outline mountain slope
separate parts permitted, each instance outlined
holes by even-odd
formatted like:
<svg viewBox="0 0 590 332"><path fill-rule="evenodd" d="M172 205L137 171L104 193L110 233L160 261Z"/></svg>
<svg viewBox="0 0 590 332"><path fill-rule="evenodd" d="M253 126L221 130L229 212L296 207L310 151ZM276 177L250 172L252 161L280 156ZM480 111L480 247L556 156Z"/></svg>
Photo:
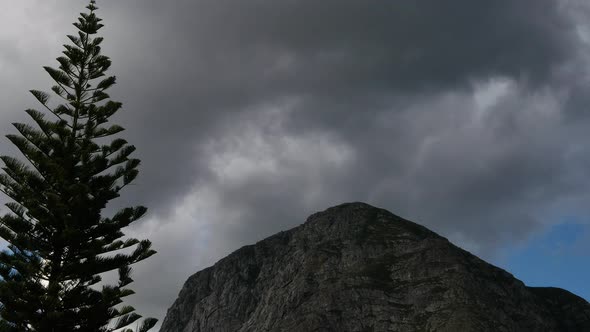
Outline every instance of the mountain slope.
<svg viewBox="0 0 590 332"><path fill-rule="evenodd" d="M426 228L364 203L350 203L337 206L313 215L302 225L288 231L279 233L255 244L241 248L215 264L190 277L164 319L161 332L258 331L304 332L309 331L402 331L407 332L454 331L590 331L590 303L566 291L555 288L529 288L505 271L489 264L461 249Z"/></svg>

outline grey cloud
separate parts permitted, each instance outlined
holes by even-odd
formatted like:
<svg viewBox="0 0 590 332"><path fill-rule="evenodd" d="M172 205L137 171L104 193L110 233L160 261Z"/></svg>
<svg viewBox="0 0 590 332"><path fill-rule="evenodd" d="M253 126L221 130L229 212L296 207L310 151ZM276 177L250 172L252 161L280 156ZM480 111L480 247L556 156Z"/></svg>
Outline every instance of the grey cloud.
<svg viewBox="0 0 590 332"><path fill-rule="evenodd" d="M392 3L384 1L285 1L280 3L269 1L235 2L225 1L179 1L172 7L156 1L131 2L120 4L103 3L101 13L107 23L105 49L114 61L113 72L121 78L114 96L125 102L128 111L119 117L137 144L145 163L139 200L151 206L165 207L199 178L191 158L195 144L216 134L219 124L233 120L235 112L253 112L260 103L291 98L302 99L301 107L294 113L286 129L342 131L369 112L391 106L391 98L413 97L419 98L430 91L469 87L470 81L492 75L526 78L534 84L546 79L554 67L564 61L574 45L573 26L555 1L546 0L543 4L533 7L511 1L476 4L470 1L456 1L444 4L434 1L408 1ZM148 188L147 181L158 188L157 192ZM161 172L173 165L176 172Z"/></svg>
<svg viewBox="0 0 590 332"><path fill-rule="evenodd" d="M506 76L540 85L549 78L553 68L564 62L575 45L574 26L555 1L544 1L542 5L532 6L512 1L499 1L483 4L467 1L441 2L431 1L406 1L393 3L384 1L256 1L240 2L220 1L177 2L175 7L148 1L105 5L104 15L117 18L117 27L107 39L113 48L114 67L127 94L123 94L128 110L122 119L131 125L140 113L143 129L134 133L137 141L149 146L150 152L144 155L144 178L157 185L158 194L141 197L148 205L166 206L199 177L188 157L196 143L217 134L218 124L233 121L237 112L253 112L263 102L294 98L301 99L301 107L294 112L286 129L307 131L315 129L350 133L347 127L374 112L391 106L391 99L408 98L412 100L438 91L457 88L468 89L471 81L490 76ZM175 176L162 170L171 165L176 168Z"/></svg>

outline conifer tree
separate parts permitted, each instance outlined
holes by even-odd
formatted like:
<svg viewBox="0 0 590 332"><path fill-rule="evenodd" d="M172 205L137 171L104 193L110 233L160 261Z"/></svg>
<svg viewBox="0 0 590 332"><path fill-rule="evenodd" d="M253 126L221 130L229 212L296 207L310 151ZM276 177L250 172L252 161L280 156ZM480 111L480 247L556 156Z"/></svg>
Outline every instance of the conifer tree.
<svg viewBox="0 0 590 332"><path fill-rule="evenodd" d="M123 305L123 298L134 293L127 286L132 282L130 266L154 254L150 241L124 237L122 229L146 214L143 206L124 208L110 217L103 217L101 213L109 201L118 197L120 190L132 182L138 173L139 160L131 157L134 147L121 138L111 138L123 130L120 126L107 124L110 117L121 109L121 103L110 100L106 90L115 84L115 77L104 75L112 63L109 58L101 54L101 37L94 36L103 25L95 13L98 8L92 0L74 24L78 35L69 35L70 44L64 46L63 56L58 57L59 68L43 67L55 82L52 90L60 102L53 109L49 103L49 94L35 90L30 91L47 112L30 109L26 111L35 124L14 123L18 134L6 136L23 154L24 160L6 156L0 157L4 164L3 172L0 176L0 190L12 200L6 204L10 212L0 218L0 236L9 243L8 248L0 253L0 331L73 332L112 331L130 326L136 331L147 331L155 325L156 319L148 318L141 321L132 307ZM118 282L114 285L101 285L101 274L109 271L118 272Z"/></svg>

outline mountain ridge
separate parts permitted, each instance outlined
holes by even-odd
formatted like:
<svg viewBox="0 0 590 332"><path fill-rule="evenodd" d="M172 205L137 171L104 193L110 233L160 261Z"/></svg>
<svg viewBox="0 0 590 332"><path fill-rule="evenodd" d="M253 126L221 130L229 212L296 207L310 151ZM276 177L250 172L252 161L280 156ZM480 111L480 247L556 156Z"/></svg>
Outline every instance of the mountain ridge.
<svg viewBox="0 0 590 332"><path fill-rule="evenodd" d="M242 247L211 266L189 277L175 302L168 311L161 328L161 332L244 331L406 331L590 331L590 305L583 299L562 289L528 287L508 272L485 262L423 226L404 219L389 212L360 202L342 204L311 215L306 222L290 230L280 232L254 244Z"/></svg>

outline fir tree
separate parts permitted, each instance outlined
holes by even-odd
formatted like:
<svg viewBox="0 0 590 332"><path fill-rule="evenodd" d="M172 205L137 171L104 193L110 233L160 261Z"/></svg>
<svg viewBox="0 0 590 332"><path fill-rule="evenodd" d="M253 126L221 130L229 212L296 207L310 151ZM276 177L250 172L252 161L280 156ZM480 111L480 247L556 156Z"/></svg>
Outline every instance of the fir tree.
<svg viewBox="0 0 590 332"><path fill-rule="evenodd" d="M130 157L135 148L121 138L108 139L124 130L119 125L107 125L108 119L122 107L121 103L109 100L106 90L115 84L115 76L104 76L112 62L101 53L100 45L103 39L95 36L103 25L94 12L98 9L94 1L90 1L87 13L82 13L75 24L77 35L69 35L72 44L64 45L63 56L58 57L59 69L43 67L56 84L52 89L62 103L53 108L49 104L49 94L35 90L30 91L45 109L45 113L30 109L26 111L36 126L15 122L18 135L7 135L8 139L21 151L25 161L2 155L4 174L0 175L0 190L12 200L6 205L11 212L0 217L0 236L9 243L8 249L0 253L0 294L0 331L68 332L73 331L111 331L133 325L141 331L147 331L156 324L157 319L147 318L139 325L139 316L131 306L123 306L122 298L134 293L127 287L131 282L131 265L147 258L154 253L149 240L126 239L122 230L145 214L146 208L141 206L122 209L109 218L100 215L110 200L117 198L120 190L132 182L138 173L139 160ZM100 287L101 273L118 270L118 284Z"/></svg>

